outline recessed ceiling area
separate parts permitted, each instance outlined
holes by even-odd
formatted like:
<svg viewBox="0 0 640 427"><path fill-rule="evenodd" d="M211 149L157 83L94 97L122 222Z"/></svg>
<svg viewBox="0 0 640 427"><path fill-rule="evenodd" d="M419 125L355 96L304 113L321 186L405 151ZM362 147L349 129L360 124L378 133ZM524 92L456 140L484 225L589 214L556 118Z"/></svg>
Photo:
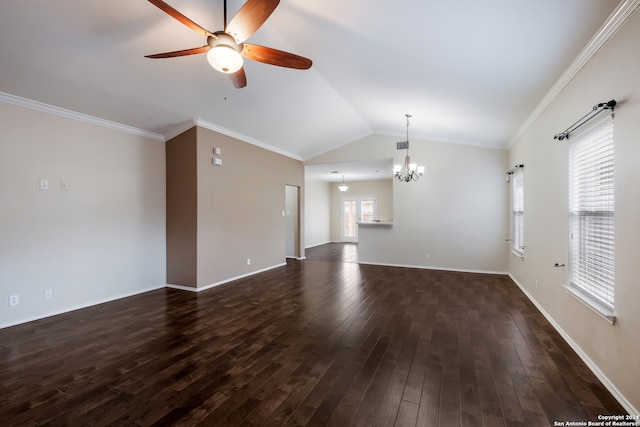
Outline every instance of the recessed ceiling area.
<svg viewBox="0 0 640 427"><path fill-rule="evenodd" d="M247 88L235 89L226 76L212 69L204 55L157 60L143 57L154 53L202 46L203 38L147 1L115 0L105 2L32 0L3 2L0 17L0 54L2 58L0 92L59 107L170 137L196 118L304 161L372 134L404 137L404 113L412 113L411 138L505 148L540 101L617 7L620 0L457 1L433 0L406 2L315 0L283 0L251 39L252 43L273 47L312 59L314 65L308 70L293 70L246 60ZM219 30L223 21L223 0L167 0L169 4L208 30ZM231 18L245 2L241 0L228 0L228 13Z"/></svg>

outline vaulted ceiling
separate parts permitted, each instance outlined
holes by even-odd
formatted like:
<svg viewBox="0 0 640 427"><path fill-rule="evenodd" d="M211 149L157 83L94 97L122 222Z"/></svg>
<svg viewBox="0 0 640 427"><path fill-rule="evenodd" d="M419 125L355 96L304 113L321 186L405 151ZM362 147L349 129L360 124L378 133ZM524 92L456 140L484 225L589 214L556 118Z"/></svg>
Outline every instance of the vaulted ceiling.
<svg viewBox="0 0 640 427"><path fill-rule="evenodd" d="M401 137L405 132L405 113L412 114L411 135L415 138L506 148L528 116L619 4L620 0L396 0L284 0L249 41L302 55L314 60L311 70L297 71L245 60L248 86L236 90L224 76L211 68L204 54L170 59L147 59L143 55L202 46L205 39L144 0L5 0L0 6L0 92L67 109L162 135L168 139L197 120L244 139L270 146L290 156L305 160L374 133ZM223 0L166 0L172 6L211 32L223 28ZM228 0L229 18L243 5L243 0Z"/></svg>

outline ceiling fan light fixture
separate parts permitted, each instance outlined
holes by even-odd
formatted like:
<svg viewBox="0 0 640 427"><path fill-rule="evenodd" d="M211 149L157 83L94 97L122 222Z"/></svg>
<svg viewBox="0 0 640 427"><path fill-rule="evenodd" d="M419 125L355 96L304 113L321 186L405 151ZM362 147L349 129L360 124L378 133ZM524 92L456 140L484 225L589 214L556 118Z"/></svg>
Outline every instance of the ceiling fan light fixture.
<svg viewBox="0 0 640 427"><path fill-rule="evenodd" d="M294 69L309 69L313 63L310 59L291 53L268 47L243 43L263 25L279 4L279 0L248 0L237 12L230 22L227 21L227 0L223 2L224 25L223 30L212 32L202 27L180 12L162 0L148 0L154 5L170 16L191 29L207 38L207 44L199 47L144 56L151 59L170 58L206 53L208 61L215 70L225 74L229 74L229 80L239 90L247 85L245 71L243 67L243 58L271 65Z"/></svg>
<svg viewBox="0 0 640 427"><path fill-rule="evenodd" d="M213 68L220 72L229 74L237 72L243 65L243 58L237 50L230 46L222 44L220 44L213 47L208 51L207 56L208 61Z"/></svg>

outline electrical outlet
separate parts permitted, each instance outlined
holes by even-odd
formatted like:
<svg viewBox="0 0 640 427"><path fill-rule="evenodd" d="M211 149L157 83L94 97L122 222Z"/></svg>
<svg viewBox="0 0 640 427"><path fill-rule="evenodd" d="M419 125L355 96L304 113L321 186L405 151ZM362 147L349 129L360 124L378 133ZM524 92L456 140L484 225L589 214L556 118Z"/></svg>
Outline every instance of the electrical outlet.
<svg viewBox="0 0 640 427"><path fill-rule="evenodd" d="M46 299L52 299L54 294L52 289L45 289L44 292L44 298Z"/></svg>
<svg viewBox="0 0 640 427"><path fill-rule="evenodd" d="M426 252L425 255L425 260L430 260L431 256L430 253Z"/></svg>
<svg viewBox="0 0 640 427"><path fill-rule="evenodd" d="M535 289L538 290L539 290L539 282L537 279L535 282Z"/></svg>
<svg viewBox="0 0 640 427"><path fill-rule="evenodd" d="M247 258L247 265L250 265L251 263L251 259L249 258Z"/></svg>
<svg viewBox="0 0 640 427"><path fill-rule="evenodd" d="M9 296L9 306L15 306L19 304L19 295L11 295L13 296Z"/></svg>

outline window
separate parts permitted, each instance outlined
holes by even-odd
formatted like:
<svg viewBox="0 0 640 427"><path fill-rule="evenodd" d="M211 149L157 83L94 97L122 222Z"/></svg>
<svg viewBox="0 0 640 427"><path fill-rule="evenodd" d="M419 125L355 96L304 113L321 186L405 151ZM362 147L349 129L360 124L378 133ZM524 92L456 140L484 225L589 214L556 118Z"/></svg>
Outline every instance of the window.
<svg viewBox="0 0 640 427"><path fill-rule="evenodd" d="M578 136L569 141L569 290L606 316L613 316L614 298L614 159L613 114L601 120Z"/></svg>
<svg viewBox="0 0 640 427"><path fill-rule="evenodd" d="M512 251L518 256L523 257L525 248L524 241L524 176L522 166L518 166L511 174L512 192Z"/></svg>

